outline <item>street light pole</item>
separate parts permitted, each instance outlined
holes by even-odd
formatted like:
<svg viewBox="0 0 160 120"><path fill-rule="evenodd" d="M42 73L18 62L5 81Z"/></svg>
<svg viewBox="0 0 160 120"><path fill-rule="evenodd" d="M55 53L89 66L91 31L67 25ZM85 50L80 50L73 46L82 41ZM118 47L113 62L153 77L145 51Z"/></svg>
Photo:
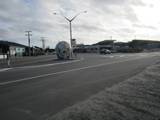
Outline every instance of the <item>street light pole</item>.
<svg viewBox="0 0 160 120"><path fill-rule="evenodd" d="M69 22L70 34L70 45L72 50L72 21L82 13L87 13L87 11L83 11L81 12L80 12L70 19L65 16L61 13L59 14L62 16ZM57 12L53 13L55 15L58 13L55 13Z"/></svg>
<svg viewBox="0 0 160 120"><path fill-rule="evenodd" d="M70 31L70 39L71 49L72 47L72 23L73 22L69 21Z"/></svg>

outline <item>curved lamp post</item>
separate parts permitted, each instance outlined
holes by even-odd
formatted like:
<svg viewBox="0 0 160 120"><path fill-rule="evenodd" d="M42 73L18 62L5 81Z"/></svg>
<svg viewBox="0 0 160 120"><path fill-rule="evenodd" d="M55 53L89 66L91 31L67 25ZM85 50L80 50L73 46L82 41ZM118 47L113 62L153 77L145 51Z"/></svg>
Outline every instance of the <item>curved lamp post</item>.
<svg viewBox="0 0 160 120"><path fill-rule="evenodd" d="M72 21L82 13L87 13L87 11L83 11L78 13L76 15L70 19L65 16L61 13L59 14L62 16L69 22L69 27L70 25L69 29L70 27L70 45L72 50ZM52 14L57 15L57 13L55 12Z"/></svg>

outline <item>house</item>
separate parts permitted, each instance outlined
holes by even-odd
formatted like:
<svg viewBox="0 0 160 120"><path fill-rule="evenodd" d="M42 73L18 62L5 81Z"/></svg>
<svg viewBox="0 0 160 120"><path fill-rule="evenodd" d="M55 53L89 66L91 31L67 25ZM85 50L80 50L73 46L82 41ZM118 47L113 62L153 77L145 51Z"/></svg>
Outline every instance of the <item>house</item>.
<svg viewBox="0 0 160 120"><path fill-rule="evenodd" d="M6 41L4 41L0 40L0 54L3 55L7 54L8 50L11 56L23 56L26 51L27 46L20 44L12 42Z"/></svg>
<svg viewBox="0 0 160 120"><path fill-rule="evenodd" d="M117 40L104 40L102 41L101 41L97 43L92 45L93 46L97 47L98 52L99 51L103 49L107 49L113 51L115 50L115 47L114 42Z"/></svg>
<svg viewBox="0 0 160 120"><path fill-rule="evenodd" d="M151 50L150 49L160 48L160 41L154 40L141 40L135 39L130 42L130 47L135 48L139 48Z"/></svg>
<svg viewBox="0 0 160 120"><path fill-rule="evenodd" d="M33 56L44 55L45 53L45 51L43 50L44 49L37 46L35 46L31 48L31 52Z"/></svg>

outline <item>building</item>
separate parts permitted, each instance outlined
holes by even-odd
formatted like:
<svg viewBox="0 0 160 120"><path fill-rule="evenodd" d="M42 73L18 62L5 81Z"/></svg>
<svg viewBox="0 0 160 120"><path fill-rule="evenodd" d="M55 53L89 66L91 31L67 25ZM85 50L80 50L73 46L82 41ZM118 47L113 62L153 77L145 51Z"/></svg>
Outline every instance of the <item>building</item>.
<svg viewBox="0 0 160 120"><path fill-rule="evenodd" d="M98 49L97 48L98 52L103 49L107 49L113 51L115 50L115 44L113 43L117 40L104 40L102 41L101 41L97 43L92 45L93 46L97 47Z"/></svg>
<svg viewBox="0 0 160 120"><path fill-rule="evenodd" d="M150 40L141 40L135 39L129 42L119 42L115 43L115 47L117 52L130 52L128 53L133 52L131 53L135 52L138 53L136 52L141 52L146 50L148 51L152 51L160 49L160 41Z"/></svg>
<svg viewBox="0 0 160 120"><path fill-rule="evenodd" d="M153 49L160 48L160 41L152 40L141 40L135 39L133 40L129 43L129 44L131 48L139 48L149 50Z"/></svg>
<svg viewBox="0 0 160 120"><path fill-rule="evenodd" d="M128 50L129 48L129 43L127 42L115 42L114 45L115 51L118 52L123 52Z"/></svg>
<svg viewBox="0 0 160 120"><path fill-rule="evenodd" d="M107 40L101 41L95 44L91 45L82 45L84 44L77 45L76 50L76 51L81 52L85 52L92 53L90 52L97 53L101 50L103 49L107 49L111 51L111 52L115 52L130 53L136 53L141 52L146 50L147 51L155 51L160 50L160 41L152 40L141 40L135 39L137 40L133 40L129 42L114 42L117 40Z"/></svg>
<svg viewBox="0 0 160 120"><path fill-rule="evenodd" d="M101 41L95 44L91 45L86 45L80 44L75 47L77 48L75 48L77 52L81 52L94 53L98 53L101 51L99 50L106 49L113 51L114 51L115 46L114 45L114 41L117 41L115 40L103 40L105 41Z"/></svg>
<svg viewBox="0 0 160 120"><path fill-rule="evenodd" d="M23 56L26 51L27 46L20 44L12 42L4 41L0 40L0 54L3 55L7 54L8 50L11 56Z"/></svg>

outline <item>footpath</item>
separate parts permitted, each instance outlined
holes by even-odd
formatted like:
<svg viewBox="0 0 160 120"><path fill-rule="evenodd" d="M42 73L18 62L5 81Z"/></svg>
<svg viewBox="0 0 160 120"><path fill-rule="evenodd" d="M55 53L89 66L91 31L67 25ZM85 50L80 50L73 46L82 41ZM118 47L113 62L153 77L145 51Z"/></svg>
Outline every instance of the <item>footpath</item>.
<svg viewBox="0 0 160 120"><path fill-rule="evenodd" d="M107 88L103 91L83 102L77 104L68 108L67 108L61 112L47 119L48 120L160 120L160 62L150 67L149 67L141 73L121 83L110 88Z"/></svg>
<svg viewBox="0 0 160 120"><path fill-rule="evenodd" d="M7 61L6 59L0 59L0 71L4 71L10 69L10 68L19 67L34 66L42 65L57 64L57 63L60 64L62 63L71 61L81 59L80 57L74 58L67 60L58 60L56 56L57 55L41 55L43 56L39 56L23 57L12 57L10 61L10 66L8 66Z"/></svg>
<svg viewBox="0 0 160 120"><path fill-rule="evenodd" d="M49 63L53 63L51 62L56 61L56 56L54 55L45 55L41 56L35 56L27 57L29 56L25 57L12 57L10 61L12 61L9 63L11 63L10 67L18 67L22 66L35 65ZM0 69L8 68L7 61L6 59L0 59Z"/></svg>

